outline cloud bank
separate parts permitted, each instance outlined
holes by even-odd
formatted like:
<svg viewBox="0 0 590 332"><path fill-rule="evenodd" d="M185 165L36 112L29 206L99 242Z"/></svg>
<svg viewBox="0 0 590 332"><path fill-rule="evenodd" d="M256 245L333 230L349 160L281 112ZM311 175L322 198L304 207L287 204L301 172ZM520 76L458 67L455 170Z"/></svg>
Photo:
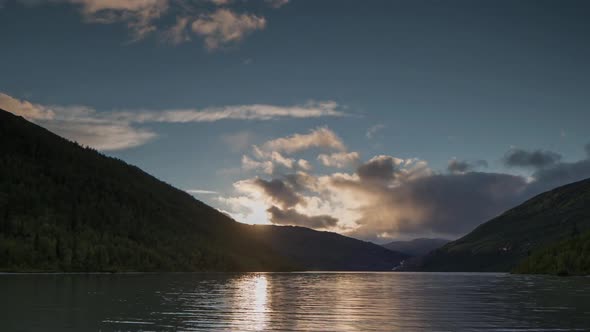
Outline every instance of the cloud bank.
<svg viewBox="0 0 590 332"><path fill-rule="evenodd" d="M295 225L339 232L362 239L383 242L395 239L407 239L419 237L433 237L456 238L470 231L480 224L535 195L560 185L590 177L590 153L586 159L573 162L564 162L558 154L548 151L509 150L504 160L513 165L530 168L533 172L527 176L493 172L483 172L479 170L488 166L485 160L468 161L450 160L447 172L438 172L430 168L426 161L415 158L402 158L389 155L377 155L363 162L357 152L349 152L343 141L330 129L322 127L303 134L296 134L271 140L252 150L251 154L242 157L274 167L270 173L259 168L250 170L255 171L256 177L235 182L236 195L221 199L237 202L250 209L249 213L229 211L237 220L245 220L247 216L257 216L257 223L265 222L283 225ZM319 153L316 161L327 168L320 169L326 173L313 174L311 170L275 167L278 162L271 155L279 151L289 154L295 160L298 153L308 153L319 147L337 151L330 154Z"/></svg>

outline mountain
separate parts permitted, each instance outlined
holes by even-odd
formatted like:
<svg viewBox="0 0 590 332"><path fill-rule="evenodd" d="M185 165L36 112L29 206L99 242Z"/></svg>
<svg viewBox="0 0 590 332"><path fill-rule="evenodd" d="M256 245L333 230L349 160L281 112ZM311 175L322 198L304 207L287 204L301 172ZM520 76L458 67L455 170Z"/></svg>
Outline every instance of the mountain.
<svg viewBox="0 0 590 332"><path fill-rule="evenodd" d="M190 195L157 179L138 168L69 141L6 111L0 110L0 271L259 271L296 270L355 270L360 269L389 270L407 256L383 248L377 245L331 233L293 227L255 226L242 224L197 200Z"/></svg>
<svg viewBox="0 0 590 332"><path fill-rule="evenodd" d="M395 241L384 244L382 246L390 250L399 252L404 253L410 256L421 256L426 254L436 249L441 247L450 241L449 240L433 238L418 238L413 240L405 241Z"/></svg>
<svg viewBox="0 0 590 332"><path fill-rule="evenodd" d="M467 235L442 247L423 257L417 265L409 268L428 271L510 271L518 266L523 260L556 244L560 241L565 241L576 235L590 230L590 178L557 188L539 195L493 219L481 225Z"/></svg>
<svg viewBox="0 0 590 332"><path fill-rule="evenodd" d="M383 270L390 270L409 257L405 254L389 250L369 242L361 241L331 232L321 232L302 227L288 226L255 226L259 240L272 248L278 253L292 261L299 262L306 262L306 270L342 270L343 265L348 270L360 271Z"/></svg>

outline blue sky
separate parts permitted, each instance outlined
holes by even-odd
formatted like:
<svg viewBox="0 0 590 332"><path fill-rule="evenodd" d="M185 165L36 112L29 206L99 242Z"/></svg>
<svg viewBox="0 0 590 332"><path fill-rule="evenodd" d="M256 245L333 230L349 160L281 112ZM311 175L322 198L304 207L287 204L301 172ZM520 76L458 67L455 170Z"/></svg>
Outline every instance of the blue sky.
<svg viewBox="0 0 590 332"><path fill-rule="evenodd" d="M590 176L585 166L590 116L588 108L590 80L589 5L583 1L241 1L125 0L112 2L92 0L0 0L0 73L0 107L24 116L65 137L90 145L139 167L181 189L209 190L217 193L195 196L243 221L311 226L378 241L419 236L455 237L542 189ZM434 226L425 221L442 201L404 204L388 190L401 190L410 182L441 179L449 184L424 184L430 193L440 185L446 190L459 188L453 181L463 181L483 173L518 177L520 185L510 184L506 201L489 203L497 194L484 196L479 203L495 207L489 211L447 217ZM266 142L285 137L295 140L332 139L317 134L325 130L334 135L339 144L310 144L296 151ZM358 173L362 165L391 167L392 172L377 187L357 186L365 180ZM317 155L334 153L349 154L343 167L326 166ZM349 197L335 197L334 179L340 175L350 176ZM314 169L277 166L277 152L283 158L308 161ZM578 167L561 178L541 184L545 173L560 167ZM368 220L364 214L384 203L391 210L378 221ZM315 178L307 187L285 181L298 172ZM279 195L291 190L300 203L284 205ZM448 168L450 159L472 165L453 173ZM254 179L284 184L280 194ZM560 155L544 165L534 152ZM377 202L372 195L392 197L397 201ZM419 176L401 179L399 175L415 171L420 168ZM521 164L508 162L512 154L525 159ZM445 225L446 219L461 218L460 225ZM256 167L243 162L244 156L259 163ZM281 209L281 216L266 210L274 206ZM465 183L467 192L478 189L477 185ZM486 183L487 192L497 187L497 182ZM252 146L268 148L258 156ZM350 200L367 203L350 208ZM201 120L203 112L210 115L208 121ZM261 164L274 164L272 172Z"/></svg>

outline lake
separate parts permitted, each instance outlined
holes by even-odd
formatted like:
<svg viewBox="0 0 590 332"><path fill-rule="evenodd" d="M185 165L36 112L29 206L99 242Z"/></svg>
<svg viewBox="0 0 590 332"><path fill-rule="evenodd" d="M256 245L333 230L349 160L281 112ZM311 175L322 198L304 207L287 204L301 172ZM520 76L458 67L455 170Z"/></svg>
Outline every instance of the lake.
<svg viewBox="0 0 590 332"><path fill-rule="evenodd" d="M451 273L183 273L173 274L0 274L0 331L178 331L211 330L241 331L300 330L333 331L404 331L423 330L432 331L485 330L496 331L565 330L590 330L590 278L578 277L566 278L501 274Z"/></svg>

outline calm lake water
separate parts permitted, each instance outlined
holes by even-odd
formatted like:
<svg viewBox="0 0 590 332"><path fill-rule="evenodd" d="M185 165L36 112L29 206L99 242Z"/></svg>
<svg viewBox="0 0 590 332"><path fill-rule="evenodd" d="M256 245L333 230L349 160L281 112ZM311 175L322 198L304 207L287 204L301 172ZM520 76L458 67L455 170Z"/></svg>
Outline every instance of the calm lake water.
<svg viewBox="0 0 590 332"><path fill-rule="evenodd" d="M278 330L285 331L305 330L328 331L411 331L416 330L439 331L487 330L510 331L590 329L590 278L564 278L499 274L419 273L248 273L244 274L150 274L30 275L8 274L0 275L0 331L190 331L197 330L260 331Z"/></svg>

